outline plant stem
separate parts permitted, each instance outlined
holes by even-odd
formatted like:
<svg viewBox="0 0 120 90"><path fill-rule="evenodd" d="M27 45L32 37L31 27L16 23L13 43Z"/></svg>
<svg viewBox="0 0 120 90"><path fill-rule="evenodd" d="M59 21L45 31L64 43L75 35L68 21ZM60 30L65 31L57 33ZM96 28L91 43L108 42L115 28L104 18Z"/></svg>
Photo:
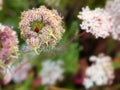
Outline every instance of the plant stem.
<svg viewBox="0 0 120 90"><path fill-rule="evenodd" d="M85 36L85 32L83 32L81 33L77 35L76 35L72 38L64 45L59 48L60 49L64 49L68 47L73 41L83 36L84 34ZM20 53L25 53L23 54L29 53L35 51L33 50L24 50L20 51Z"/></svg>
<svg viewBox="0 0 120 90"><path fill-rule="evenodd" d="M64 45L60 48L64 48L63 49L67 47L75 40L81 37L87 33L83 32L79 34L74 36L74 37L69 40L69 42L68 42Z"/></svg>

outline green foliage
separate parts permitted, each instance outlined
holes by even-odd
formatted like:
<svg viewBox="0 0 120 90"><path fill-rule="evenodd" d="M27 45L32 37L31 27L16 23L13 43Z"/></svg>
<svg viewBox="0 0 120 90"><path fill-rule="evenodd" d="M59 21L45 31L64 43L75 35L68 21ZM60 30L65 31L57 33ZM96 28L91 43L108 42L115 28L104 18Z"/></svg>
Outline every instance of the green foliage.
<svg viewBox="0 0 120 90"><path fill-rule="evenodd" d="M93 9L97 7L101 7L101 8L105 6L105 4L106 0L86 0L85 2L85 6L88 6ZM98 4L98 2L99 2L99 3Z"/></svg>
<svg viewBox="0 0 120 90"><path fill-rule="evenodd" d="M78 50L79 47L77 42L73 42L75 41L77 40L75 40L71 43L66 47L65 46L65 50L62 51L60 55L59 53L59 56L57 57L62 58L63 62L64 60L64 64L65 72L68 73L72 73L76 72L77 68L77 65L79 57L79 48ZM70 26L70 27L67 28L63 38L61 41L61 43L64 45L62 46L67 45L65 44L70 42L70 38L71 40L77 33L78 35L78 29L79 25L78 22L74 21L73 21Z"/></svg>
<svg viewBox="0 0 120 90"><path fill-rule="evenodd" d="M23 85L15 89L18 90L30 90L33 78L33 73L31 73L28 78L23 84Z"/></svg>
<svg viewBox="0 0 120 90"><path fill-rule="evenodd" d="M117 63L113 63L113 68L115 69L120 68L120 63L116 62Z"/></svg>
<svg viewBox="0 0 120 90"><path fill-rule="evenodd" d="M76 71L77 69L78 56L79 56L78 44L76 43L72 43L74 44L71 44L65 52L62 52L62 57L64 58L62 58L64 62L64 65L66 66L64 66L66 73L72 73Z"/></svg>
<svg viewBox="0 0 120 90"><path fill-rule="evenodd" d="M106 48L107 46L106 51L109 55L114 49L115 43L115 41L111 39L109 40L108 41L106 46Z"/></svg>
<svg viewBox="0 0 120 90"><path fill-rule="evenodd" d="M41 70L41 63L43 60L50 59L54 61L58 60L59 59L63 60L64 64L65 74L64 72L65 79L63 83L62 81L62 85L66 88L71 88L67 90L85 90L81 87L80 89L75 89L74 85L72 81L70 81L70 75L74 73L78 70L78 61L81 55L80 56L80 51L83 50L83 46L79 44L80 38L78 38L70 42L76 35L80 33L79 24L77 17L78 12L80 12L77 10L81 10L81 7L89 6L92 10L93 9L97 7L104 7L106 0L60 0L60 2L58 6L56 7L52 6L48 6L45 0L4 0L3 10L1 11L0 12L0 23L8 25L12 27L13 27L14 30L17 31L19 38L18 38L20 42L20 48L24 42L21 38L20 35L19 24L21 13L22 12L26 10L39 7L41 5L45 5L50 8L54 8L57 9L60 14L60 15L64 17L63 20L65 21L63 24L64 28L65 26L66 31L61 41L57 47L56 47L57 49L62 46L65 47L59 51L52 50L48 50L47 54L46 52L44 52L40 53L40 55L33 59L32 62L33 65L36 70L36 72L29 75L27 80L25 82L18 84L12 83L8 85L6 85L4 89L1 90L32 90L31 86L32 84L33 79L35 75L37 76L39 71ZM108 40L106 46L107 48L105 49L107 54L110 54L113 50L115 46L115 43L112 39ZM24 53L20 55L20 59L19 62L24 56L27 57L32 58L32 54L29 54L25 56ZM116 70L116 68L120 68L120 64L118 63L113 63L113 66ZM39 86L38 90L45 90L45 87L43 86ZM119 57L120 57L120 52L118 52L116 56ZM41 27L43 26L43 24L37 26ZM119 84L117 87L118 89L120 86ZM68 43L69 43L66 47L65 45ZM35 27L32 28L35 29ZM3 65L1 64L0 64L1 66ZM34 88L33 90L35 90ZM92 52L91 53L92 55Z"/></svg>

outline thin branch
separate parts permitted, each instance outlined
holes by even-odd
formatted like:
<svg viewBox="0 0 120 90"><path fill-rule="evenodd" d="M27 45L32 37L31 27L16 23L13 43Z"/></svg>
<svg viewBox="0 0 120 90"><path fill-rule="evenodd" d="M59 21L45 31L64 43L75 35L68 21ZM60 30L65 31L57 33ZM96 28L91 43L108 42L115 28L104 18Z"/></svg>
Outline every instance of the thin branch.
<svg viewBox="0 0 120 90"><path fill-rule="evenodd" d="M79 34L70 39L69 42L68 42L64 45L60 48L64 48L63 49L67 47L75 40L81 37L87 33L83 32Z"/></svg>
<svg viewBox="0 0 120 90"><path fill-rule="evenodd" d="M83 32L81 33L77 35L76 35L72 38L64 45L59 48L60 49L64 49L68 47L73 41L83 36L84 34L85 36L85 32ZM29 53L35 51L33 50L29 49L31 50L23 50L19 52L21 53L25 53L23 54Z"/></svg>
<svg viewBox="0 0 120 90"><path fill-rule="evenodd" d="M20 53L25 53L23 54L29 53L35 51L30 49L28 50L21 50Z"/></svg>

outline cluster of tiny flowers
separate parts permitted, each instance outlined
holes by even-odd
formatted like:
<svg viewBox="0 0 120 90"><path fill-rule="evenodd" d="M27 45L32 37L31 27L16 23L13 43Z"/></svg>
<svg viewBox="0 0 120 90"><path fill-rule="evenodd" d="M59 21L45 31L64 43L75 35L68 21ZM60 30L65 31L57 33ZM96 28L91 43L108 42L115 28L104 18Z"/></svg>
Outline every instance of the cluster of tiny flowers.
<svg viewBox="0 0 120 90"><path fill-rule="evenodd" d="M24 58L21 62L16 65L10 65L12 64L7 65L7 68L6 68L2 70L1 69L1 73L3 77L2 81L3 79L3 84L5 84L5 85L9 83L11 81L15 82L16 83L20 83L25 80L27 79L29 71L33 68L32 67L31 63L28 62L28 59Z"/></svg>
<svg viewBox="0 0 120 90"><path fill-rule="evenodd" d="M0 24L0 63L4 64L8 64L9 63L13 60L18 58L18 41L17 37L16 32L11 29L10 27L6 26Z"/></svg>
<svg viewBox="0 0 120 90"><path fill-rule="evenodd" d="M59 6L60 0L45 0L45 3L50 6L57 6L55 7Z"/></svg>
<svg viewBox="0 0 120 90"><path fill-rule="evenodd" d="M37 49L46 49L46 48L55 46L62 37L62 35L64 32L65 31L62 26L62 19L58 14L56 10L50 10L45 7L46 6L43 6L39 7L39 8L26 11L23 12L21 18L21 22L20 20L19 26L21 30L21 34L22 36L26 41L27 45L34 49L37 53Z"/></svg>
<svg viewBox="0 0 120 90"><path fill-rule="evenodd" d="M105 11L105 10L98 8L97 8L94 10L90 10L89 7L85 7L87 8L82 8L82 10L83 11L79 12L78 18L83 20L82 23L81 25L80 23L81 29L86 30L86 32L89 32L93 34L93 36L94 34L96 38L101 37L101 38L105 38L109 36L112 31L113 26L113 22L112 22L110 14Z"/></svg>
<svg viewBox="0 0 120 90"><path fill-rule="evenodd" d="M107 3L105 9L107 11L111 14L114 24L113 27L113 31L112 35L113 39L118 40L120 40L120 0L115 0L111 1L107 1Z"/></svg>
<svg viewBox="0 0 120 90"><path fill-rule="evenodd" d="M55 84L57 80L62 80L63 79L63 75L64 69L62 68L63 62L60 60L59 60L56 62L49 60L42 62L42 69L40 73L39 74L41 78L41 81L42 85L54 85Z"/></svg>
<svg viewBox="0 0 120 90"><path fill-rule="evenodd" d="M105 56L102 54L101 53L98 57L94 56L92 56L90 57L90 61L91 61L95 64L93 64L89 67L86 69L86 74L85 72L86 76L83 82L83 84L87 90L88 89L92 87L93 85L94 87L94 84L98 86L107 85L108 85L112 84L114 77L114 71L112 65L111 58L109 56Z"/></svg>
<svg viewBox="0 0 120 90"><path fill-rule="evenodd" d="M2 10L3 6L3 0L0 0L0 12Z"/></svg>

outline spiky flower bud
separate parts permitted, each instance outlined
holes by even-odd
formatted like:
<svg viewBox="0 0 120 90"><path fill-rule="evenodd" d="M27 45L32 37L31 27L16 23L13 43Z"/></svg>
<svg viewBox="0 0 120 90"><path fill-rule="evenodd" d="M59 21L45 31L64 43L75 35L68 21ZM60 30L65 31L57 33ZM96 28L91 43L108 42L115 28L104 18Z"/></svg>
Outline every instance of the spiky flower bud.
<svg viewBox="0 0 120 90"><path fill-rule="evenodd" d="M36 52L37 50L38 49L45 49L49 47L55 46L62 37L62 35L64 32L65 31L62 26L62 19L58 14L56 10L50 10L45 7L46 6L43 6L39 7L39 8L26 11L22 12L21 20L19 24L19 25L23 39L25 39L27 43L27 45L34 49Z"/></svg>

